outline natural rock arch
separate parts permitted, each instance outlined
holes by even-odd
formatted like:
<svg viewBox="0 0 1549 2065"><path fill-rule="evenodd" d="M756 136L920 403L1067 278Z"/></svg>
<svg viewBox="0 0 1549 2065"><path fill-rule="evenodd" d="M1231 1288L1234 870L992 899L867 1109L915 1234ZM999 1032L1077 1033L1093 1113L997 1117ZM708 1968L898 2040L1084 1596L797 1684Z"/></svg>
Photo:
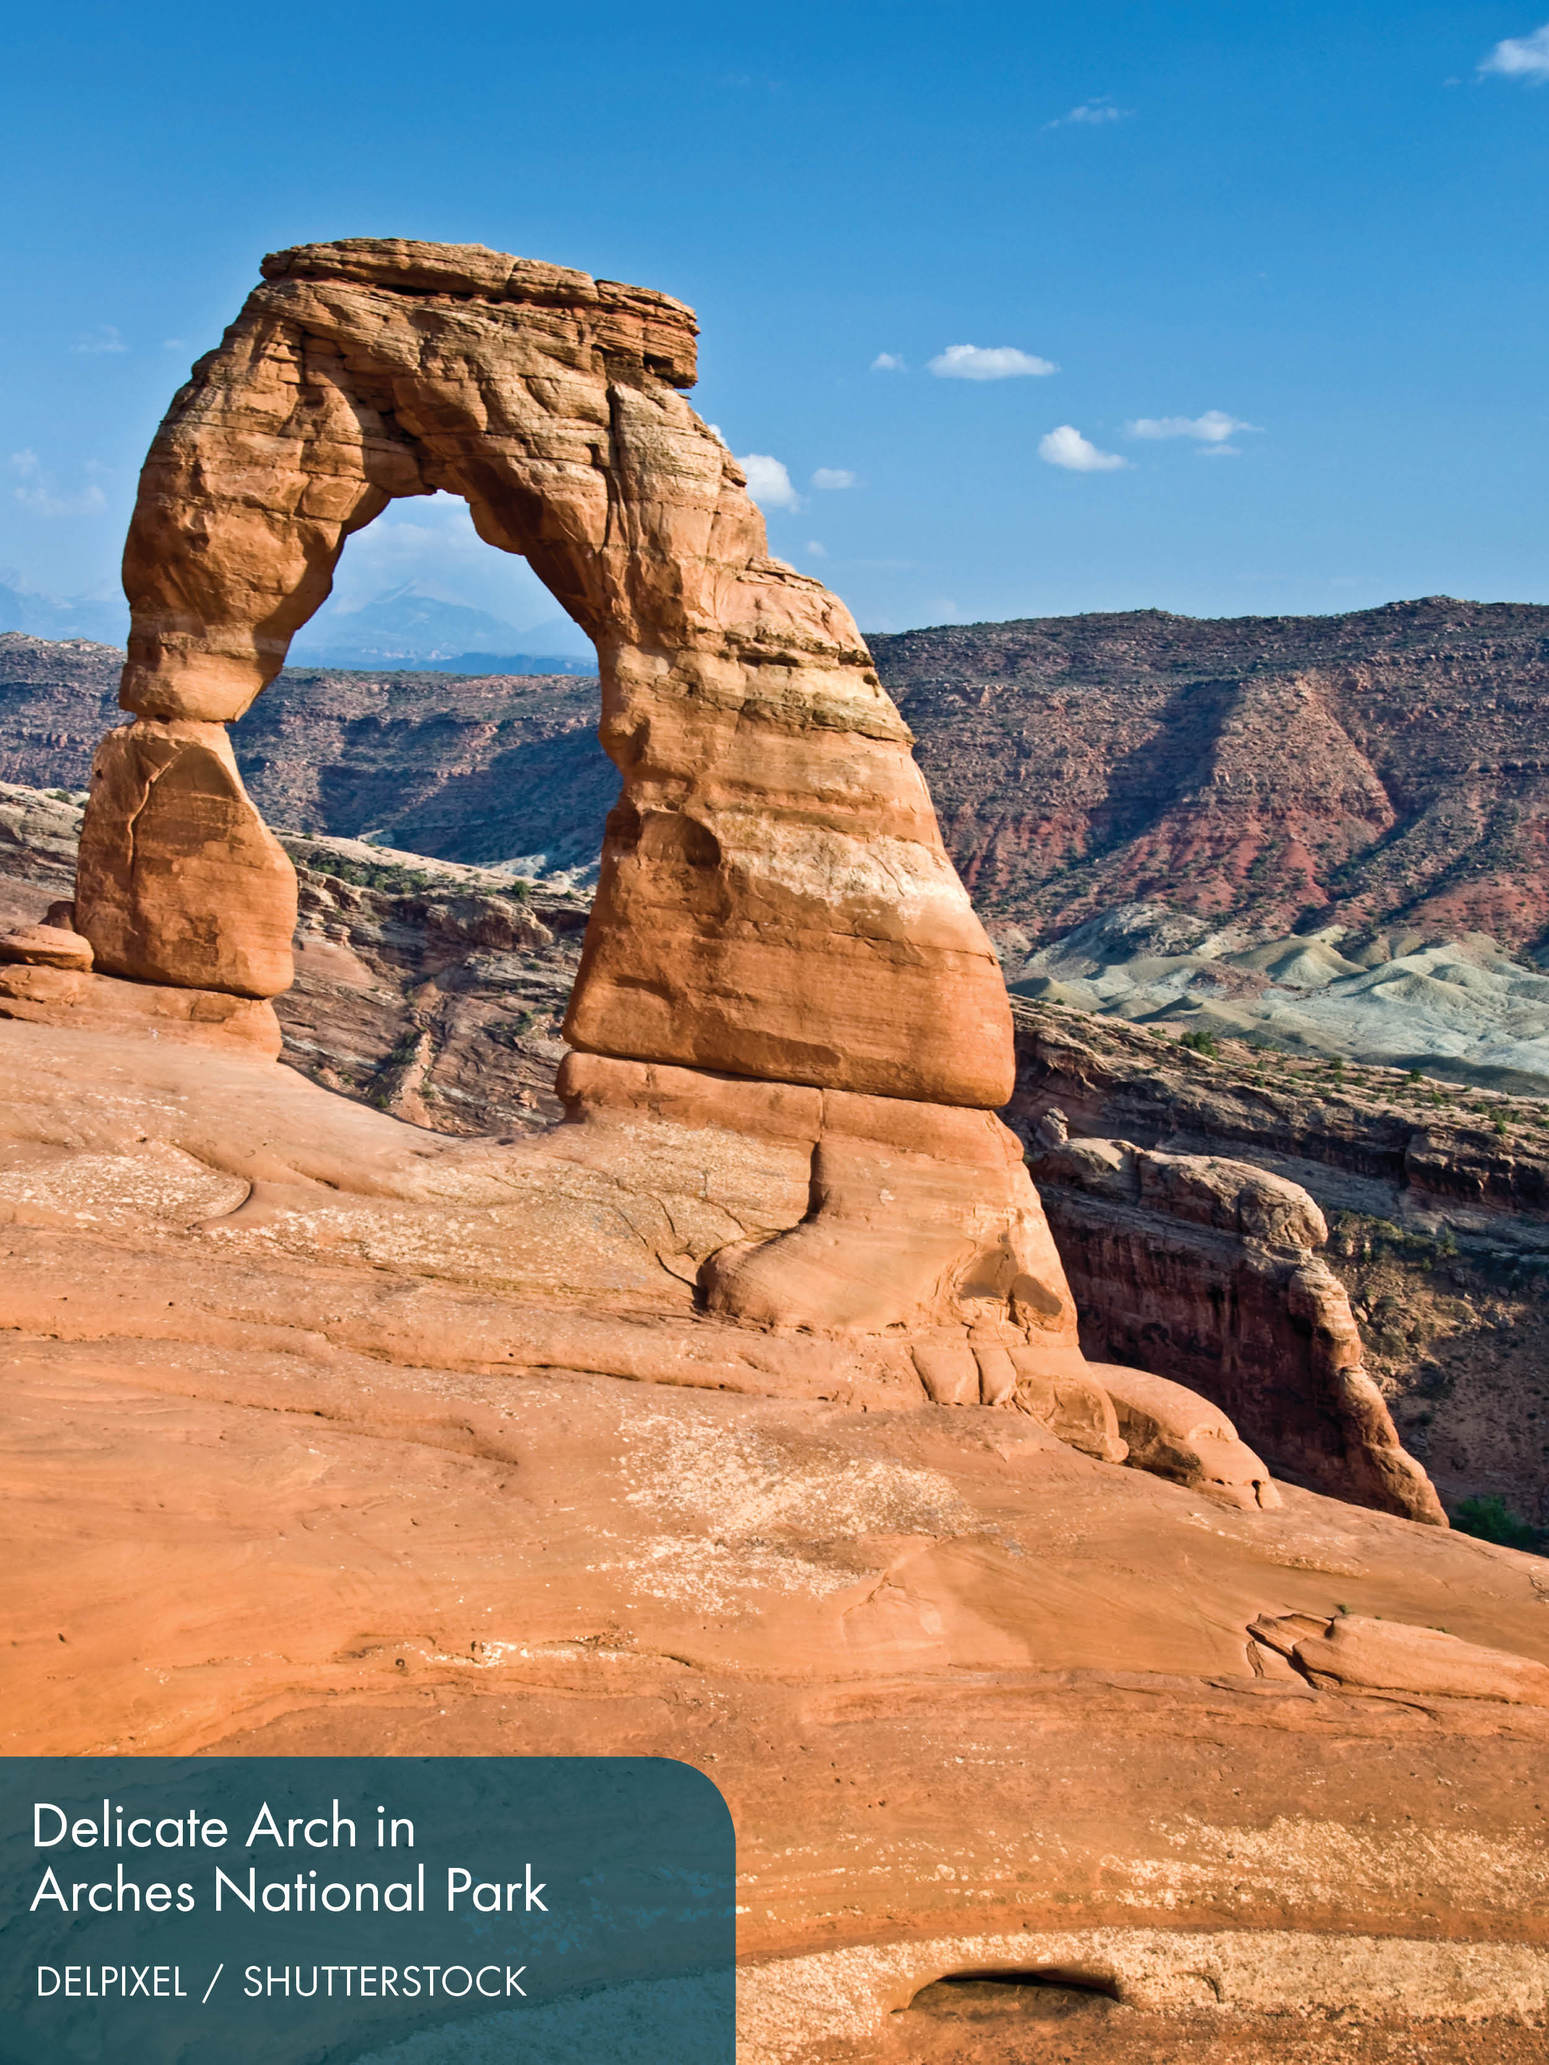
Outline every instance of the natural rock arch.
<svg viewBox="0 0 1549 2065"><path fill-rule="evenodd" d="M176 397L145 465L123 565L133 624L120 701L136 718L104 742L83 835L75 921L108 974L263 997L288 987L295 893L289 864L245 797L224 731L282 666L290 639L326 597L343 543L396 497L446 490L466 498L481 537L524 558L598 646L604 742L624 781L605 835L599 891L565 1032L581 1051L821 1088L988 1110L1013 1087L1009 1012L996 960L944 849L907 728L881 686L849 612L819 583L768 557L764 526L732 454L678 393L696 378L693 313L669 297L473 247L353 239L271 255L240 316Z"/></svg>
<svg viewBox="0 0 1549 2065"><path fill-rule="evenodd" d="M281 667L291 638L326 597L343 543L396 497L445 490L464 496L486 541L522 555L598 647L603 741L621 773L556 1084L571 1121L528 1145L531 1171L586 1165L631 1199L673 1222L666 1276L709 1322L875 1338L860 1359L899 1400L1017 1405L1070 1444L1111 1462L1127 1455L1110 1378L1084 1364L1068 1285L1016 1138L993 1115L1014 1087L1010 1010L994 953L947 855L908 733L841 602L767 553L765 528L734 458L680 396L695 377L693 314L667 297L473 247L353 240L273 255L237 321L177 396L146 462L124 560L133 623L120 700L133 715L98 751L81 843L74 919L100 971L69 980L156 998L156 1016L260 1017L290 980L295 874L245 794L225 731ZM1188 1403L1165 1468L1246 1507L1278 1502L1263 1466L1221 1423L1203 1449L1189 1440L1199 1400ZM669 1163L684 1227L650 1190ZM565 1237L587 1241L585 1210Z"/></svg>

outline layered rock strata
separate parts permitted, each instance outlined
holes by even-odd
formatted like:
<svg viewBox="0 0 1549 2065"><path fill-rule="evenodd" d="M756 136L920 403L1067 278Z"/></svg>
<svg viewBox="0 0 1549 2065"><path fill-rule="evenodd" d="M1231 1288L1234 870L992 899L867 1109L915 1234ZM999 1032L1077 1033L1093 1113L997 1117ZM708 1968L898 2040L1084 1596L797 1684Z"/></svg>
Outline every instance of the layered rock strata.
<svg viewBox="0 0 1549 2065"><path fill-rule="evenodd" d="M1345 1289L1318 1253L1328 1238L1323 1213L1300 1186L1243 1162L1142 1149L1125 1140L1068 1138L1062 1114L1050 1109L1038 1123L1033 1164L1064 1260L1078 1288L1087 1350L1157 1369L1215 1400L1278 1468L1328 1493L1434 1525L1448 1524L1427 1473L1402 1447L1386 1402L1363 1366L1362 1342Z"/></svg>

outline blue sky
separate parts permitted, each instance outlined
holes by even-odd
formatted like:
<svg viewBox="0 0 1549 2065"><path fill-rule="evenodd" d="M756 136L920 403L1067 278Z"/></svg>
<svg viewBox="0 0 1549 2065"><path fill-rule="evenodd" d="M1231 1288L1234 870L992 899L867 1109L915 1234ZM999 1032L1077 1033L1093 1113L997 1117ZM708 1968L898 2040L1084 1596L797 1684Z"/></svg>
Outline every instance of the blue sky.
<svg viewBox="0 0 1549 2065"><path fill-rule="evenodd" d="M1519 5L1215 4L701 6L402 6L82 6L65 1L7 30L0 193L0 581L57 595L110 594L140 458L185 368L235 313L266 249L340 235L389 234L477 242L668 290L697 306L704 331L697 406L741 453L778 461L757 469L775 551L828 581L869 628L1145 605L1210 615L1340 610L1422 593L1547 602L1549 0ZM455 506L404 503L348 548L339 599L352 605L404 580L526 624L554 613L523 568L476 544Z"/></svg>

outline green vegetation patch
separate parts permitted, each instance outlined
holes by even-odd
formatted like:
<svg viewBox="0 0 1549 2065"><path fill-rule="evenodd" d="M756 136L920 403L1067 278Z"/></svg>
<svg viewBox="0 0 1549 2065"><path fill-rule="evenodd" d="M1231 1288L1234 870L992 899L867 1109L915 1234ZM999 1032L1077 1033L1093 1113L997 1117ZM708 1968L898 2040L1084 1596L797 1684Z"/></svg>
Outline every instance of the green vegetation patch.
<svg viewBox="0 0 1549 2065"><path fill-rule="evenodd" d="M1549 1536L1510 1507L1499 1494L1470 1496L1460 1501L1450 1516L1456 1530L1481 1540L1526 1551L1540 1551L1549 1546Z"/></svg>

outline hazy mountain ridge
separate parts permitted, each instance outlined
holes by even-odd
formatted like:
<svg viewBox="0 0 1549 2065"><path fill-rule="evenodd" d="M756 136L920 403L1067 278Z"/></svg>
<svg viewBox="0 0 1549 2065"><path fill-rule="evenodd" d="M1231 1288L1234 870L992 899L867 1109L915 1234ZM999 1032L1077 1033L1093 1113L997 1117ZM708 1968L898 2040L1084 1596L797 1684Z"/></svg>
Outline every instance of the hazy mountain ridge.
<svg viewBox="0 0 1549 2065"><path fill-rule="evenodd" d="M297 635L290 656L294 667L431 669L473 672L596 673L595 651L578 626L561 614L524 629L490 612L421 592L413 582L378 595L362 606L347 611L330 600Z"/></svg>
<svg viewBox="0 0 1549 2065"><path fill-rule="evenodd" d="M410 581L348 609L331 597L296 637L291 658L300 667L493 672L595 673L595 652L582 630L562 613L523 627L493 613L426 592ZM122 596L62 598L0 582L0 632L61 641L84 640L118 646L128 633L128 610Z"/></svg>
<svg viewBox="0 0 1549 2065"><path fill-rule="evenodd" d="M60 598L0 581L0 635L10 630L49 640L85 640L115 644L127 634L128 610L122 596Z"/></svg>

